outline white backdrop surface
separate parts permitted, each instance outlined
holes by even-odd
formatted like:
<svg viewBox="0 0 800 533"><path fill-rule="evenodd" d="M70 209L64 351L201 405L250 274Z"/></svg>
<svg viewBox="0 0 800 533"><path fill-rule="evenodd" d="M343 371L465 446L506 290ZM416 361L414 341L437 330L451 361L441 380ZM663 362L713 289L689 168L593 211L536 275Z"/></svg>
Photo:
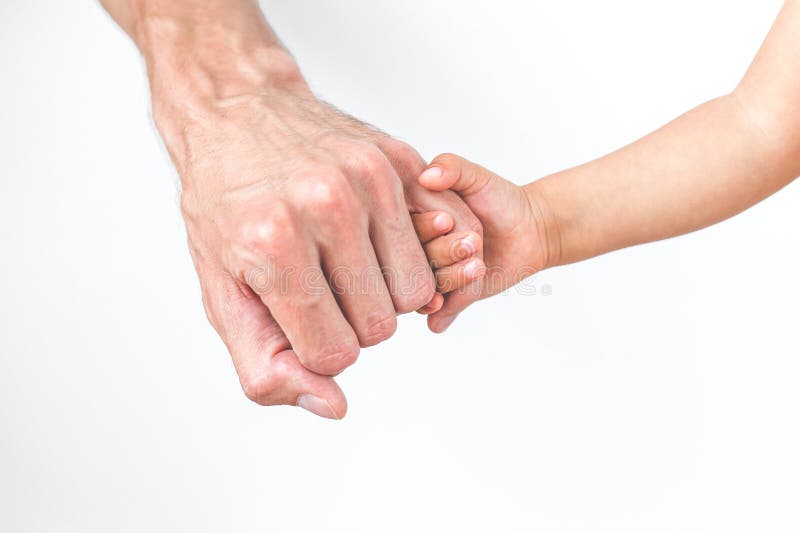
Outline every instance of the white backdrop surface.
<svg viewBox="0 0 800 533"><path fill-rule="evenodd" d="M143 66L133 46L94 2L6 1L0 7L0 418L0 530L12 532L268 531L273 532L539 531L556 532L795 532L800 530L800 339L798 332L800 187L796 184L732 221L687 237L636 248L538 275L535 295L509 294L474 306L442 337L428 333L420 316L404 317L393 340L363 352L358 364L339 379L351 403L347 419L330 423L291 408L262 409L243 398L225 348L205 319L177 205L176 176L153 128ZM520 183L603 154L663 124L686 109L734 88L780 8L780 1L463 1L269 0L261 4L320 96L416 146L427 157L454 150Z"/></svg>

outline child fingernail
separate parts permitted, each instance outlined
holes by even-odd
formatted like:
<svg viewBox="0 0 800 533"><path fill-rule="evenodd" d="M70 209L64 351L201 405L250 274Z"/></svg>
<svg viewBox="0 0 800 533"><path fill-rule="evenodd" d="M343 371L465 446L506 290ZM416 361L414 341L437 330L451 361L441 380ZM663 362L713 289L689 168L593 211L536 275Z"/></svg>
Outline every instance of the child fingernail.
<svg viewBox="0 0 800 533"><path fill-rule="evenodd" d="M477 247L472 238L468 236L460 241L460 248L463 257L467 257L473 255L477 251Z"/></svg>
<svg viewBox="0 0 800 533"><path fill-rule="evenodd" d="M451 225L449 216L443 213L439 213L441 214L436 215L433 222L436 230L441 231L445 231L449 229Z"/></svg>
<svg viewBox="0 0 800 533"><path fill-rule="evenodd" d="M468 278L473 279L479 276L482 267L481 263L477 260L472 260L466 264L464 268L464 273Z"/></svg>
<svg viewBox="0 0 800 533"><path fill-rule="evenodd" d="M426 170L420 175L420 181L424 181L428 182L437 180L437 179L441 178L442 174L442 169L438 167L431 167Z"/></svg>

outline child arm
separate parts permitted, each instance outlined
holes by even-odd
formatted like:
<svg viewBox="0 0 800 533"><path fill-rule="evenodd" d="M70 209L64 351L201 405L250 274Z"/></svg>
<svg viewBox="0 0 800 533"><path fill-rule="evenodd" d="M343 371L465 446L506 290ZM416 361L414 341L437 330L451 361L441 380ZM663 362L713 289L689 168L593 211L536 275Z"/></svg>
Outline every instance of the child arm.
<svg viewBox="0 0 800 533"><path fill-rule="evenodd" d="M549 241L549 266L574 262L621 248L687 233L726 219L757 203L789 183L800 173L800 1L789 0L785 4L765 42L743 80L733 93L704 104L638 141L596 161L546 177L525 187L525 191L555 238Z"/></svg>

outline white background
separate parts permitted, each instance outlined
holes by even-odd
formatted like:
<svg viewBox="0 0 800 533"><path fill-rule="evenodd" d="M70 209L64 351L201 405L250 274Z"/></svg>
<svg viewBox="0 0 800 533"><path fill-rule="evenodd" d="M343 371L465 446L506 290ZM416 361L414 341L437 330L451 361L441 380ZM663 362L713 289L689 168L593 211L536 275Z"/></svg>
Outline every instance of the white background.
<svg viewBox="0 0 800 533"><path fill-rule="evenodd" d="M738 218L700 233L540 274L534 285L552 288L552 296L511 294L476 305L441 338L428 333L419 316L404 317L394 339L368 351L340 381L351 402L347 420L332 424L291 408L260 409L242 396L226 350L205 320L178 210L176 177L151 123L146 82L137 51L94 2L4 1L0 7L0 310L0 530L12 532L306 531L787 532L800 530L800 369L798 328L800 188L796 184ZM428 158L443 150L459 152L521 183L598 156L646 133L693 106L732 89L752 59L781 2L593 0L554 2L275 0L261 3L321 97L415 145Z"/></svg>

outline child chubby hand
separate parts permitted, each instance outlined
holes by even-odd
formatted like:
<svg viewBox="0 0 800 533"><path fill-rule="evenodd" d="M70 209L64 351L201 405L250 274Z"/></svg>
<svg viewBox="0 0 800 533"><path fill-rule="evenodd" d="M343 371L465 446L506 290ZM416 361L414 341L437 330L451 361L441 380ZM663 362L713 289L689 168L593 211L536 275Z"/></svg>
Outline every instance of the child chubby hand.
<svg viewBox="0 0 800 533"><path fill-rule="evenodd" d="M417 312L424 314L431 314L440 310L444 303L444 295L457 290L466 291L474 284L482 279L485 273L485 266L480 257L482 249L482 238L476 231L452 232L454 221L451 215L445 212L434 211L411 215L419 239L422 244L435 275L437 287L437 293L431 302Z"/></svg>
<svg viewBox="0 0 800 533"><path fill-rule="evenodd" d="M437 157L418 179L421 185L432 190L450 189L459 194L483 225L483 248L486 273L479 296L490 297L542 269L590 258L613 250L688 233L729 218L781 189L800 173L800 0L787 1L746 75L733 92L699 106L638 141L595 161L519 186L463 158L449 154ZM427 239L428 254L439 268L436 278L449 279L454 275L440 272L451 258L448 247L458 238L438 233L430 216L417 219L417 231ZM455 282L456 290L445 296L442 307L428 316L429 327L436 332L444 331L473 299L459 297L460 285Z"/></svg>
<svg viewBox="0 0 800 533"><path fill-rule="evenodd" d="M459 194L483 225L483 259L485 263L485 274L479 290L481 299L504 290L547 266L550 259L546 227L542 223L543 211L525 189L510 182L482 167L453 154L445 154L437 157L420 177L419 182L426 188L439 191L449 189ZM469 268L473 249L461 244L462 235L448 234L435 228L433 214L418 215L414 224L421 239L437 236L425 248L437 278L447 284L444 292L472 290L467 282L472 280L462 272ZM447 328L456 316L437 312L428 320L432 331L440 332ZM481 242L477 234L463 237L477 243Z"/></svg>

